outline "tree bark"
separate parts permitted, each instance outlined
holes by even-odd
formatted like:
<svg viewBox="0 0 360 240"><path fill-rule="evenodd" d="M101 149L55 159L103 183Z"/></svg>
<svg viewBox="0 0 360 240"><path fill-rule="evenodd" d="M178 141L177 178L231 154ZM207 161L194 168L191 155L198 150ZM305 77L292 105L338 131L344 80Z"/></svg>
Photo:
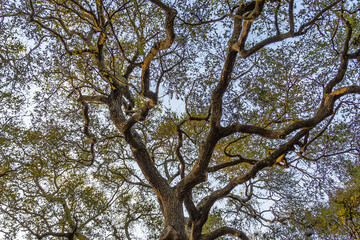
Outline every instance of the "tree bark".
<svg viewBox="0 0 360 240"><path fill-rule="evenodd" d="M160 199L162 203L163 210L163 214L165 218L165 226L159 240L187 240L188 238L186 234L185 227L185 220L183 206L183 201L179 195L179 191L172 189L168 194Z"/></svg>

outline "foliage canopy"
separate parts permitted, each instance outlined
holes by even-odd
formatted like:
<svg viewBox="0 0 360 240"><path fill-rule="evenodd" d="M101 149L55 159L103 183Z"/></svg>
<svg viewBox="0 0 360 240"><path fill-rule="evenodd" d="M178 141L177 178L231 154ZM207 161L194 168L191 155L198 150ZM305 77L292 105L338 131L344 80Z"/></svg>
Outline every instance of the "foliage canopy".
<svg viewBox="0 0 360 240"><path fill-rule="evenodd" d="M359 178L357 169L360 153L360 2L347 0L313 0L309 1L277 0L236 1L230 0L7 0L0 3L0 238L9 239L157 239L166 240L257 239L320 239L325 236L341 239L359 236Z"/></svg>

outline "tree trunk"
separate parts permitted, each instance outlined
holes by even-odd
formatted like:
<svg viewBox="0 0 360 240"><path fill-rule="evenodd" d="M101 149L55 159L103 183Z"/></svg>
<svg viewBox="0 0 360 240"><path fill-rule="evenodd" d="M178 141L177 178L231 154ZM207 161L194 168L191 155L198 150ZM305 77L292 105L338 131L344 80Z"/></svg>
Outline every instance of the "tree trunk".
<svg viewBox="0 0 360 240"><path fill-rule="evenodd" d="M183 201L179 196L178 192L172 189L167 196L160 198L162 205L163 214L165 218L165 227L160 237L160 240L187 240L188 238L186 234L185 227L185 220L183 206Z"/></svg>

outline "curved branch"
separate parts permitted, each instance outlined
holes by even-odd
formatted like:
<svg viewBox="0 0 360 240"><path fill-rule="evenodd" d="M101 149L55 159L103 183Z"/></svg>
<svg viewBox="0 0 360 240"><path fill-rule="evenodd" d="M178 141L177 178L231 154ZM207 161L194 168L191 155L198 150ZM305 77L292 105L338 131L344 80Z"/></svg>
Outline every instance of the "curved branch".
<svg viewBox="0 0 360 240"><path fill-rule="evenodd" d="M303 35L304 34L317 22L324 13L333 7L340 2L341 2L341 0L337 0L323 9L310 20L299 27L299 30L295 32L293 31L294 27L292 24L293 24L291 20L291 11L289 12L290 16L290 31L284 34L278 34L265 39L262 41L254 45L254 46L247 50L243 48L239 48L244 45L238 42L232 45L232 49L240 53L240 55L244 58L246 58L255 53L262 48L270 44L274 43L290 38Z"/></svg>
<svg viewBox="0 0 360 240"><path fill-rule="evenodd" d="M174 21L177 14L177 11L158 0L152 0L150 1L162 8L166 13L165 25L166 37L163 41L155 43L145 58L142 65L142 72L141 83L142 87L141 91L141 95L150 99L152 103L151 102L151 106L154 106L157 102L157 97L154 93L150 91L150 64L158 52L165 49L170 48L175 38L174 25Z"/></svg>
<svg viewBox="0 0 360 240"><path fill-rule="evenodd" d="M232 50L232 46L236 44L239 40L239 38L243 31L242 20L241 18L234 18L234 23L232 35L228 43L229 46L223 68L220 80L216 87L212 93L211 100L211 108L212 112L210 120L212 130L220 126L220 121L222 114L222 99L225 92L230 82L237 55L237 51ZM236 12L236 16L241 16L255 9L257 4L256 5L253 0L252 2L245 4L238 8ZM250 28L250 22L246 27Z"/></svg>
<svg viewBox="0 0 360 240"><path fill-rule="evenodd" d="M206 171L209 172L216 172L222 169L233 166L240 164L248 164L253 165L257 163L258 161L259 160L248 159L240 157L239 158L239 159L232 161L224 163L210 167L208 167Z"/></svg>
<svg viewBox="0 0 360 240"><path fill-rule="evenodd" d="M90 166L94 163L95 159L95 145L98 141L96 137L93 133L90 132L89 128L90 124L90 120L88 112L89 112L89 107L87 103L84 98L83 98L80 90L78 88L77 90L80 96L78 100L78 102L82 105L83 111L83 115L85 123L83 133L84 131L85 136L91 140L90 150L91 154L91 158L88 164L86 164Z"/></svg>
<svg viewBox="0 0 360 240"><path fill-rule="evenodd" d="M130 127L138 120L130 118L130 120L126 121L124 114L122 110L122 100L119 95L119 91L113 91L110 97L109 103L110 117L116 127L121 131L124 136L125 140L130 146L132 152L137 163L145 177L158 196L159 197L166 195L169 192L170 188L166 181L155 166L147 149L145 144L139 134L133 129Z"/></svg>
<svg viewBox="0 0 360 240"><path fill-rule="evenodd" d="M253 9L248 13L242 14L245 15L246 20L243 25L243 28L239 41L232 46L233 49L240 52L240 53L244 50L245 44L246 41L251 28L252 22L257 18L258 18L262 11L265 3L265 0L259 0L254 2L256 3L254 4L253 5Z"/></svg>
<svg viewBox="0 0 360 240"><path fill-rule="evenodd" d="M273 152L266 158L262 160L257 162L247 173L241 176L237 177L233 179L224 187L218 190L213 192L206 198L202 201L200 206L201 216L198 220L198 227L201 228L206 223L210 210L215 203L215 202L229 194L235 187L246 182L255 177L258 172L267 167L273 166L276 162L276 161L281 155L285 154L292 149L295 144L307 133L308 129L304 129L298 133L291 139L286 143L282 145L278 149Z"/></svg>
<svg viewBox="0 0 360 240"><path fill-rule="evenodd" d="M344 22L346 26L347 30L346 38L344 43L343 50L341 57L341 63L338 69L337 75L329 82L325 88L324 92L325 94L323 95L329 94L336 85L342 81L345 75L347 69L348 63L348 57L349 43L351 38L352 32L353 31L351 26L349 22L343 19Z"/></svg>
<svg viewBox="0 0 360 240"><path fill-rule="evenodd" d="M228 227L221 227L217 229L216 229L210 233L205 235L201 236L200 240L213 240L222 236L227 235L231 235L236 237L242 240L249 240L249 239L245 233L241 231L234 228Z"/></svg>
<svg viewBox="0 0 360 240"><path fill-rule="evenodd" d="M360 94L360 86L353 85L355 86L350 86L341 88L333 91L325 96L322 106L318 110L314 117L304 120L300 120L293 123L281 129L273 130L268 129L252 125L247 125L236 123L226 127L222 127L220 132L221 132L222 137L228 136L234 133L238 132L243 133L256 134L263 137L271 139L285 139L286 136L295 131L302 128L314 127L314 126L333 114L334 108L334 104L336 100L345 95L355 93Z"/></svg>
<svg viewBox="0 0 360 240"><path fill-rule="evenodd" d="M175 38L174 25L174 21L177 14L177 11L158 0L152 0L150 1L162 8L166 13L165 27L166 37L163 41L155 43L149 52L146 56L142 64L141 89L140 95L149 99L149 101L135 114L122 126L122 132L127 132L136 123L145 119L151 109L157 104L158 95L150 90L150 65L153 59L159 51L170 48Z"/></svg>
<svg viewBox="0 0 360 240"><path fill-rule="evenodd" d="M180 129L180 126L177 126L178 144L176 146L175 152L178 159L180 163L181 167L180 171L180 175L182 179L185 177L185 161L182 155L180 150L183 145L183 137L182 133Z"/></svg>
<svg viewBox="0 0 360 240"><path fill-rule="evenodd" d="M193 26L197 26L207 24L214 23L220 21L221 21L227 17L228 16L230 15L226 14L218 18L204 21L201 21L196 23L192 23L188 22L183 19L179 17L177 18L186 25Z"/></svg>

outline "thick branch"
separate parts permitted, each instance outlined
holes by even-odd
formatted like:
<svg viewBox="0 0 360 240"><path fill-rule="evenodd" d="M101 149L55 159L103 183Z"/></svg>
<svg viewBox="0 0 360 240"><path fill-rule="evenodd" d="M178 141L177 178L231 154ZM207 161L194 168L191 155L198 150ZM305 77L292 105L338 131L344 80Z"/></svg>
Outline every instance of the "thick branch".
<svg viewBox="0 0 360 240"><path fill-rule="evenodd" d="M306 120L302 120L296 121L288 126L281 129L273 130L268 129L252 125L245 125L237 123L230 125L231 126L221 128L221 135L224 137L232 134L237 132L241 133L245 133L256 134L263 137L271 139L283 139L289 134L299 129L304 128L313 127L315 126L333 113L334 108L334 104L336 100L345 95L355 93L360 93L360 86L354 86L356 85L342 88L335 90L326 96L321 107L320 107L315 116Z"/></svg>
<svg viewBox="0 0 360 240"><path fill-rule="evenodd" d="M157 97L154 93L150 91L150 64L153 59L159 51L169 48L172 44L175 38L174 25L174 21L177 14L176 10L169 7L162 2L158 0L152 0L150 1L162 8L166 13L165 25L166 37L163 41L155 43L145 58L142 65L142 75L141 79L142 87L141 92L142 96L146 97L151 99L152 104L150 105L154 106L157 101Z"/></svg>
<svg viewBox="0 0 360 240"><path fill-rule="evenodd" d="M222 129L221 133L224 137L232 134L236 132L250 134L255 134L266 138L273 139L284 139L286 136L283 131L279 130L273 130L253 125L248 125L236 123L233 124L227 127L222 128Z"/></svg>
<svg viewBox="0 0 360 240"><path fill-rule="evenodd" d="M97 102L101 103L108 104L108 97L106 96L91 96L83 95L77 100L80 102Z"/></svg>
<svg viewBox="0 0 360 240"><path fill-rule="evenodd" d="M178 159L180 163L181 168L180 171L180 175L182 179L185 177L185 161L181 153L181 148L183 144L183 135L181 131L179 126L177 126L178 142L178 144L176 146L175 152Z"/></svg>
<svg viewBox="0 0 360 240"><path fill-rule="evenodd" d="M211 193L209 197L205 198L202 202L200 207L201 215L198 223L198 227L201 228L206 222L211 208L217 200L221 199L227 195L237 186L246 182L255 177L258 172L267 167L273 166L276 162L276 161L281 155L285 154L292 149L295 144L306 134L308 130L304 129L298 133L291 139L286 143L282 145L276 150L266 158L258 162L252 167L250 171L243 175L233 179L224 187L218 190Z"/></svg>
<svg viewBox="0 0 360 240"><path fill-rule="evenodd" d="M166 33L166 37L163 41L155 43L145 58L142 65L141 90L140 95L149 99L142 109L132 116L123 126L121 131L126 132L135 124L140 121L144 121L150 110L157 104L157 94L151 91L150 90L150 65L153 59L159 51L169 48L172 44L175 38L174 26L174 22L177 12L176 10L169 7L162 2L157 0L152 0L152 2L157 5L161 8L166 12L165 29ZM132 71L134 66L130 65L129 71ZM134 57L135 60L137 58L137 54ZM126 72L127 75L131 73Z"/></svg>
<svg viewBox="0 0 360 240"><path fill-rule="evenodd" d="M234 50L239 51L240 53L244 50L245 44L246 41L251 28L252 23L261 13L263 9L265 2L265 0L257 0L259 1L255 1L254 9L248 13L245 14L247 20L244 22L243 27L243 28L239 41L232 46Z"/></svg>
<svg viewBox="0 0 360 240"><path fill-rule="evenodd" d="M156 168L144 143L139 135L135 130L130 128L126 126L126 120L124 114L122 110L122 100L119 95L119 91L113 91L110 97L109 109L110 111L110 117L113 122L117 128L121 131L124 136L125 140L129 143L130 147L136 161L145 177L155 191L159 197L166 195L170 189L165 179L161 175Z"/></svg>
<svg viewBox="0 0 360 240"><path fill-rule="evenodd" d="M233 31L232 35L228 43L229 47L227 53L225 61L220 80L218 84L212 94L211 101L211 106L212 114L210 119L211 125L213 129L220 126L220 121L222 114L222 98L230 82L237 54L237 52L232 49L232 46L239 41L239 37L243 31L242 22L242 18L234 18L234 22ZM238 8L237 13L236 11L236 16L241 16L245 14L250 11L253 11L256 6L255 6L254 2L250 2L252 3L245 4ZM245 27L250 28L251 24L249 20ZM246 29L246 33L249 29Z"/></svg>
<svg viewBox="0 0 360 240"><path fill-rule="evenodd" d="M91 154L91 158L88 164L88 165L92 165L94 163L95 159L95 145L98 141L96 137L93 133L91 133L89 128L90 126L90 118L88 112L89 114L89 107L85 99L94 100L100 100L101 98L100 96L100 99L97 99L97 97L87 96L83 97L80 91L79 89L78 92L80 96L78 100L78 101L82 106L83 110L83 114L85 125L84 123L84 128L83 133L84 131L85 136L91 140L90 150ZM107 101L107 98L103 97L105 98L101 100Z"/></svg>
<svg viewBox="0 0 360 240"><path fill-rule="evenodd" d="M352 86L344 87L333 91L330 95L329 99L334 98L334 100L336 100L345 95L350 94L354 94L352 93L359 94L360 94L360 86L354 85Z"/></svg>
<svg viewBox="0 0 360 240"><path fill-rule="evenodd" d="M223 96L231 80L231 77L236 60L237 52L232 49L232 47L238 40L242 32L242 18L234 18L234 23L233 32L228 44L229 46L226 57L220 80L213 92L211 98L211 112L210 123L211 129L202 147L196 164L193 169L178 185L181 193L186 195L189 190L199 183L207 179L207 174L206 170L208 166L214 149L218 141L222 137L219 131L221 127L220 122L221 122L223 102ZM253 1L239 7L236 12L236 16L243 16L245 13L248 17L252 17L256 18L260 14L265 1L257 1L254 3ZM246 29L247 32L249 29Z"/></svg>
<svg viewBox="0 0 360 240"><path fill-rule="evenodd" d="M258 160L248 159L247 159L240 157L239 159L232 161L224 163L210 167L208 167L206 171L209 172L216 172L222 169L233 166L240 164L248 164L253 165L258 162Z"/></svg>
<svg viewBox="0 0 360 240"><path fill-rule="evenodd" d="M290 31L284 34L278 34L265 39L262 41L254 45L254 46L247 50L243 48L240 48L240 43L237 43L232 46L233 50L238 51L243 58L246 58L255 53L262 48L270 44L278 42L288 38L290 38L302 35L306 33L319 19L323 14L334 6L342 0L338 0L323 9L317 14L312 19L300 26L299 30L295 32L293 30L294 28L292 24L293 24L291 20L291 12L289 9L290 19Z"/></svg>
<svg viewBox="0 0 360 240"><path fill-rule="evenodd" d="M294 0L290 0L289 3L289 11L288 9L289 18L290 32L294 32L295 29L294 16L293 12L294 8Z"/></svg>
<svg viewBox="0 0 360 240"><path fill-rule="evenodd" d="M236 237L242 240L249 240L249 239L244 232L241 231L234 228L228 227L222 227L217 229L216 229L210 233L202 236L200 239L201 240L213 240L225 235L231 235Z"/></svg>
<svg viewBox="0 0 360 240"><path fill-rule="evenodd" d="M66 237L68 239L72 239L72 238L74 235L74 233L63 233L51 232L47 232L45 233L44 233L40 235L36 235L36 236L38 239L42 239L49 236L58 237Z"/></svg>
<svg viewBox="0 0 360 240"><path fill-rule="evenodd" d="M133 130L129 130L125 135L125 139L130 145L132 151L134 155L136 161L143 173L145 177L160 198L162 199L163 197L168 195L171 189L167 183L166 179L164 179L158 171L154 164L151 160L151 158L147 150L145 145L140 141L140 136Z"/></svg>
<svg viewBox="0 0 360 240"><path fill-rule="evenodd" d="M191 221L193 221L197 218L199 217L199 211L195 205L193 201L192 192L190 192L185 196L184 200L184 204L185 206L188 211L190 218Z"/></svg>

